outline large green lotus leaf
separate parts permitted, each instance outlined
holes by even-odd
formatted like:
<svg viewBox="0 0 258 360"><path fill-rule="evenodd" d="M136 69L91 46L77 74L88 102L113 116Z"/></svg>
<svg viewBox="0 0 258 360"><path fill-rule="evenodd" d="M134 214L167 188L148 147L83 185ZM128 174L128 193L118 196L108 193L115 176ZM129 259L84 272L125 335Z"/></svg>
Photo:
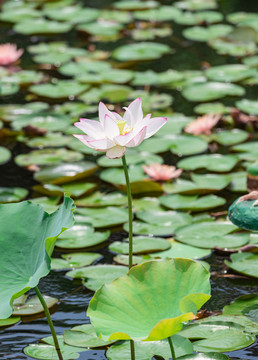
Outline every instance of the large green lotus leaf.
<svg viewBox="0 0 258 360"><path fill-rule="evenodd" d="M208 145L206 141L198 137L189 135L169 135L165 137L171 140L171 146L170 148L171 152L176 154L180 156L183 156L195 154L203 152L208 148Z"/></svg>
<svg viewBox="0 0 258 360"><path fill-rule="evenodd" d="M258 101L245 99L243 99L236 102L237 109L238 108L243 111L251 115L258 115Z"/></svg>
<svg viewBox="0 0 258 360"><path fill-rule="evenodd" d="M55 346L46 344L31 344L29 345L23 349L24 353L30 357L42 360L59 360L59 358L57 354ZM79 355L80 348L72 347L68 345L61 346L59 341L58 340L60 347L61 352L63 359L64 360L70 360L79 358L80 354Z"/></svg>
<svg viewBox="0 0 258 360"><path fill-rule="evenodd" d="M226 35L232 31L233 27L229 25L221 24L215 24L217 25L213 25L206 27L200 26L196 26L185 29L183 32L184 37L188 39L196 41L205 42L209 40L217 37Z"/></svg>
<svg viewBox="0 0 258 360"><path fill-rule="evenodd" d="M38 95L38 96L42 96L47 98L56 99L70 98L78 95L88 90L89 86L89 85L85 84L81 84L75 81L71 80L59 80L57 83L53 84L49 83L45 84L42 84L32 85L29 89L32 93Z"/></svg>
<svg viewBox="0 0 258 360"><path fill-rule="evenodd" d="M250 345L255 341L255 336L250 334L246 333L244 327L235 323L227 322L213 322L209 323L208 321L204 323L200 321L190 325L186 326L179 334L183 336L194 340L197 339L202 339L193 342L195 352L196 351L200 351L207 352L211 351L220 352L234 351L235 350L241 349Z"/></svg>
<svg viewBox="0 0 258 360"><path fill-rule="evenodd" d="M152 360L154 355L163 357L161 359L169 360L171 357L171 351L167 340L162 340L160 341L153 341L149 342L145 341L144 342L140 341L135 341L135 360ZM110 360L131 360L130 343L127 341L121 343L115 344L108 349L107 354L107 358ZM190 341L187 339L178 335L174 335L172 338L173 345L176 357L182 356L186 354L191 354L193 351L193 347Z"/></svg>
<svg viewBox="0 0 258 360"><path fill-rule="evenodd" d="M182 130L187 124L193 120L194 120L194 118L183 115L185 114L178 113L174 113L171 115L166 115L164 116L168 119L167 120L166 126L161 128L156 135L156 136L161 137L163 137L169 133L170 134L176 134L174 135L180 134Z"/></svg>
<svg viewBox="0 0 258 360"><path fill-rule="evenodd" d="M63 114L43 113L32 113L24 115L21 115L15 118L15 119L11 124L12 128L15 130L20 130L24 127L28 126L32 126L41 129L49 131L62 131L69 126L70 122L70 120L68 116Z"/></svg>
<svg viewBox="0 0 258 360"><path fill-rule="evenodd" d="M108 231L104 232L94 232L93 226L87 225L75 225L65 233L60 236L56 243L57 247L68 249L72 249L90 247L97 245L103 242L108 238L110 234Z"/></svg>
<svg viewBox="0 0 258 360"><path fill-rule="evenodd" d="M194 353L190 355L186 355L179 358L178 360L228 360L230 359L227 355L220 353L209 352L205 353Z"/></svg>
<svg viewBox="0 0 258 360"><path fill-rule="evenodd" d="M229 82L237 82L255 75L256 71L255 69L251 69L245 65L243 64L228 64L226 65L215 66L206 70L205 73L208 78L208 79L216 81Z"/></svg>
<svg viewBox="0 0 258 360"><path fill-rule="evenodd" d="M142 43L137 43L124 45L118 48L113 51L113 56L116 60L123 61L131 61L150 60L159 59L163 55L170 52L170 47L167 45L159 43L149 42L140 42Z"/></svg>
<svg viewBox="0 0 258 360"><path fill-rule="evenodd" d="M45 34L55 34L66 33L70 31L72 27L72 24L63 22L50 21L46 19L40 18L38 19L33 19L33 21L30 20L32 19L27 19L16 24L13 29L17 32L24 35Z"/></svg>
<svg viewBox="0 0 258 360"><path fill-rule="evenodd" d="M99 191L95 192L89 196L82 198L79 199L75 201L76 206L83 207L95 207L116 206L122 206L127 204L127 196L119 192L105 193L103 193Z"/></svg>
<svg viewBox="0 0 258 360"><path fill-rule="evenodd" d="M152 163L162 163L163 159L159 156L151 153L145 152L140 152L135 150L131 150L129 149L126 154L126 159L127 165L134 165L143 163L144 164L148 165ZM110 159L106 156L104 155L97 160L98 165L104 167L122 167L123 165L121 159Z"/></svg>
<svg viewBox="0 0 258 360"><path fill-rule="evenodd" d="M100 178L104 181L114 184L124 185L126 184L124 172L122 168L110 168L112 169L103 170L100 175ZM145 175L141 165L131 165L133 166L129 166L130 180L130 182L142 181L146 176Z"/></svg>
<svg viewBox="0 0 258 360"><path fill-rule="evenodd" d="M220 144L226 146L230 146L235 145L239 143L243 142L248 139L249 135L246 131L238 129L233 129L231 130L223 130L218 133L214 136L214 139Z"/></svg>
<svg viewBox="0 0 258 360"><path fill-rule="evenodd" d="M78 5L72 5L64 7L48 9L47 10L43 12L50 18L54 20L61 21L66 21L70 23L85 23L89 22L94 21L98 18L99 14L100 13L98 9L88 8L82 8Z"/></svg>
<svg viewBox="0 0 258 360"><path fill-rule="evenodd" d="M126 274L128 270L125 266L111 265L99 265L95 266L90 266L67 272L66 276L73 278L79 278L83 279L83 285L94 292L104 284L109 284L114 280Z"/></svg>
<svg viewBox="0 0 258 360"><path fill-rule="evenodd" d="M82 252L84 253L73 253L63 254L61 255L62 259L60 258L52 258L51 261L51 270L61 270L65 269L78 268L90 265L95 261L101 258L102 256L101 254L92 252L90 253Z"/></svg>
<svg viewBox="0 0 258 360"><path fill-rule="evenodd" d="M169 242L166 240L162 238L152 237L143 236L139 236L137 237L133 237L133 253L136 254L142 254L155 252L159 251L166 250L171 246ZM109 250L113 251L113 252L125 254L129 254L129 239L125 239L127 240L123 242L119 241L116 241L109 245Z"/></svg>
<svg viewBox="0 0 258 360"><path fill-rule="evenodd" d="M226 265L227 265L232 269L237 272L247 276L252 276L250 277L258 278L258 254L249 253L247 252L242 252L244 253L240 253L232 254L230 258L232 262L225 260Z"/></svg>
<svg viewBox="0 0 258 360"><path fill-rule="evenodd" d="M157 1L149 0L142 2L140 2L136 0L124 0L122 1L118 1L112 4L115 9L124 10L143 10L156 8L160 5L159 4Z"/></svg>
<svg viewBox="0 0 258 360"><path fill-rule="evenodd" d="M71 330L65 330L64 333L64 340L66 344L73 346L84 347L88 348L88 347L92 348L106 346L111 344L115 342L113 341L104 341L98 337L94 328L91 324L85 324L77 326L71 328Z"/></svg>
<svg viewBox="0 0 258 360"><path fill-rule="evenodd" d="M214 100L222 98L229 95L232 96L241 96L245 94L245 90L240 86L228 83L216 82L204 82L200 83L194 83L185 87L182 92L183 96L189 101L198 102L202 102Z"/></svg>
<svg viewBox="0 0 258 360"><path fill-rule="evenodd" d="M180 13L180 11L176 8L170 5L171 6L161 6L157 9L152 9L141 11L135 11L133 14L134 18L138 20L141 20L155 22L160 22L174 20Z"/></svg>
<svg viewBox="0 0 258 360"><path fill-rule="evenodd" d="M95 163L87 161L82 162L74 163L60 163L59 165L51 166L42 169L35 174L35 179L40 182L45 183L59 184L68 183L72 181L79 180L91 175L99 168Z"/></svg>
<svg viewBox="0 0 258 360"><path fill-rule="evenodd" d="M149 255L153 258L155 258L168 259L180 257L196 260L194 259L200 259L207 256L211 255L211 251L210 249L206 249L195 247L175 241L176 240L168 240L171 244L171 245L170 249L152 254Z"/></svg>
<svg viewBox="0 0 258 360"><path fill-rule="evenodd" d="M247 294L239 297L233 301L228 305L224 306L222 313L224 315L238 315L236 316L243 315L247 317L247 318L256 323L256 327L257 326L258 320L258 294Z"/></svg>
<svg viewBox="0 0 258 360"><path fill-rule="evenodd" d="M237 199L230 207L228 213L229 219L236 225L241 228L248 230L254 231L258 231L258 223L257 219L258 211L258 206L254 205L255 201L256 200L249 200L239 201L239 199Z"/></svg>
<svg viewBox="0 0 258 360"><path fill-rule="evenodd" d="M237 163L239 159L236 155L231 155L211 154L205 155L207 154L203 155L189 157L178 162L177 166L180 168L187 170L195 170L201 168L205 168L211 171L220 172L227 172L233 169L233 168Z"/></svg>
<svg viewBox="0 0 258 360"><path fill-rule="evenodd" d="M213 195L208 195L200 197L196 195L189 196L187 195L174 194L172 195L163 195L160 199L161 204L170 209L180 210L202 211L223 205L227 202L224 198Z"/></svg>
<svg viewBox="0 0 258 360"><path fill-rule="evenodd" d="M135 266L129 270L128 274L119 278L108 285L105 285L97 291L90 302L87 314L96 330L98 336L104 339L125 339L144 340L151 341L164 339L177 333L182 327L182 323L192 318L197 311L209 298L210 289L209 278L209 272L201 265L191 260L178 258L173 260L155 261L151 261ZM153 301L153 294L155 294L155 301ZM130 299L130 306L128 306L128 299ZM111 314L110 310L110 305L113 310Z"/></svg>
<svg viewBox="0 0 258 360"><path fill-rule="evenodd" d="M73 222L72 212L74 208L73 202L69 197L65 197L63 204L54 213L50 214L46 213L40 206L27 201L13 204L1 204L0 207L0 246L1 250L0 255L0 270L1 274L0 285L0 295L1 299L0 314L0 318L6 318L10 316L12 312L12 306L13 300L21 295L31 288L37 286L40 278L46 276L50 270L50 256L53 250L55 241L59 234L66 229L72 226Z"/></svg>
<svg viewBox="0 0 258 360"><path fill-rule="evenodd" d="M24 301L18 302L19 298L14 300L13 307L13 315L24 316L29 316L37 314L44 312L43 306L42 305L38 297L39 296L33 296L27 300L26 301L27 297L25 297ZM58 303L58 299L49 296L43 295L43 297L46 303L48 308L52 307Z"/></svg>
<svg viewBox="0 0 258 360"><path fill-rule="evenodd" d="M10 160L12 155L10 150L4 147L0 146L0 165L2 165L6 163Z"/></svg>
<svg viewBox="0 0 258 360"><path fill-rule="evenodd" d="M178 179L172 183L164 183L163 188L167 194L174 194L178 193L187 194L202 194L221 190L228 186L231 180L230 176L226 175L212 174L208 174L202 175L191 173L191 177L192 181L182 179Z"/></svg>
<svg viewBox="0 0 258 360"><path fill-rule="evenodd" d="M124 223L128 220L128 213L127 209L110 206L111 207L97 208L78 208L77 211L78 215L75 217L79 223L85 223L92 224L93 227L97 228L101 228L113 226L120 225Z"/></svg>
<svg viewBox="0 0 258 360"><path fill-rule="evenodd" d="M7 319L0 319L0 328L3 327L10 326L20 321L21 319L21 318L17 316L13 316Z"/></svg>
<svg viewBox="0 0 258 360"><path fill-rule="evenodd" d="M197 25L201 24L205 21L207 21L207 23L215 23L221 21L221 20L224 16L220 13L215 11L202 11L194 13L193 12L181 11L174 20L177 23L181 25Z"/></svg>
<svg viewBox="0 0 258 360"><path fill-rule="evenodd" d="M48 149L36 150L29 152L31 153L17 155L14 160L17 165L22 166L27 166L31 164L35 164L40 166L43 165L52 165L56 164L57 165L61 162L76 162L82 160L84 156L79 152L74 151L63 148L57 149Z"/></svg>
<svg viewBox="0 0 258 360"><path fill-rule="evenodd" d="M241 314L239 315L224 315L223 316L224 312L223 310L223 314L209 317L201 319L197 322L202 323L206 323L206 322L210 323L215 322L213 323L230 322L235 323L240 325L243 326L245 331L249 333L256 334L257 336L258 332L258 326L257 322L251 321L248 317ZM249 294L251 295L245 295L242 297L247 296L251 296L254 294ZM257 308L257 302L256 304L256 310Z"/></svg>
<svg viewBox="0 0 258 360"><path fill-rule="evenodd" d="M236 192L243 192L243 193L247 192L247 176L246 172L240 171L229 174L231 181L229 188L231 191Z"/></svg>

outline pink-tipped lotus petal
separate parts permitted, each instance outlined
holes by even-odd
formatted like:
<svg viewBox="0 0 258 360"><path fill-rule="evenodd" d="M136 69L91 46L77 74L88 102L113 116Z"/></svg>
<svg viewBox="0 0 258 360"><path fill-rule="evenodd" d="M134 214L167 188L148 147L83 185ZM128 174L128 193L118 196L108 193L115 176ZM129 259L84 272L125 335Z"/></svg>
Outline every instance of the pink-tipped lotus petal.
<svg viewBox="0 0 258 360"><path fill-rule="evenodd" d="M127 146L127 145L129 142L136 134L133 130L132 132L129 132L125 134L121 135L115 137L114 140L118 145L123 146Z"/></svg>
<svg viewBox="0 0 258 360"><path fill-rule="evenodd" d="M134 137L133 138L133 139L129 141L130 142L125 145L128 147L135 147L139 145L144 139L146 135L147 127L145 127Z"/></svg>
<svg viewBox="0 0 258 360"><path fill-rule="evenodd" d="M73 136L80 140L82 143L89 147L94 149L94 146L90 145L89 140L88 141L89 137L86 135L81 135L73 134Z"/></svg>
<svg viewBox="0 0 258 360"><path fill-rule="evenodd" d="M152 163L148 166L144 165L142 166L144 171L154 180L157 181L166 181L180 176L182 172L182 169L176 169L176 167L172 166L157 164Z"/></svg>
<svg viewBox="0 0 258 360"><path fill-rule="evenodd" d="M119 129L116 121L107 114L106 114L104 118L104 120L103 124L105 133L108 138L112 139L120 134Z"/></svg>
<svg viewBox="0 0 258 360"><path fill-rule="evenodd" d="M22 49L17 50L17 48L15 44L6 43L8 44L4 44L0 45L0 65L5 66L12 64L18 60L21 56L22 55L24 50Z"/></svg>
<svg viewBox="0 0 258 360"><path fill-rule="evenodd" d="M144 125L147 126L147 130L145 138L146 139L150 137L156 133L167 121L167 119L162 117L156 117L158 118L154 118L146 119L146 120Z"/></svg>
<svg viewBox="0 0 258 360"><path fill-rule="evenodd" d="M124 114L124 119L127 123L129 127L133 128L137 122L142 120L143 116L142 107L142 100L139 98L137 98L129 105Z"/></svg>
<svg viewBox="0 0 258 360"><path fill-rule="evenodd" d="M119 145L115 146L108 150L106 154L108 158L114 159L119 158L120 158L124 155L126 148L121 146L117 146Z"/></svg>
<svg viewBox="0 0 258 360"><path fill-rule="evenodd" d="M97 140L89 141L88 140L88 145L98 151L105 151L113 147L114 147L115 143L111 140L106 138Z"/></svg>
<svg viewBox="0 0 258 360"><path fill-rule="evenodd" d="M100 138L100 139L105 137L105 133L103 127L99 121L92 120L88 119L80 119L80 122L77 122L74 124L75 126L83 131L94 139Z"/></svg>

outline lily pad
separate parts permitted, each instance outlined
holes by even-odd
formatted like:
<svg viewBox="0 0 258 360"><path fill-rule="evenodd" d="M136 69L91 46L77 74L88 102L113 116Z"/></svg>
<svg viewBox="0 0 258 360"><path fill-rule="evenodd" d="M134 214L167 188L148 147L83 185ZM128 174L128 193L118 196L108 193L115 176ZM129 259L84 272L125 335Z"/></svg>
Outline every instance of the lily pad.
<svg viewBox="0 0 258 360"><path fill-rule="evenodd" d="M92 224L93 227L97 228L101 228L115 226L120 225L124 223L128 220L128 213L126 209L112 206L101 208L78 208L76 212L80 215L76 217L78 222L83 223L87 223Z"/></svg>
<svg viewBox="0 0 258 360"><path fill-rule="evenodd" d="M115 168L110 168L112 169L108 169L101 172L100 177L102 180L113 184L125 185L126 183L123 169ZM129 166L130 179L130 183L143 180L146 177L143 170L141 166L137 165L131 165L133 166Z"/></svg>
<svg viewBox="0 0 258 360"><path fill-rule="evenodd" d="M137 43L126 45L124 45L118 48L113 52L113 56L116 60L123 61L133 61L148 60L152 60L159 59L163 55L170 52L170 47L167 45L159 43L149 42L140 42L142 43Z"/></svg>
<svg viewBox="0 0 258 360"><path fill-rule="evenodd" d="M216 81L229 82L237 82L250 77L256 74L256 70L250 68L245 65L241 64L228 64L226 65L215 66L206 70L205 73L208 78L208 79Z"/></svg>
<svg viewBox="0 0 258 360"><path fill-rule="evenodd" d="M175 228L174 224L155 224L147 223L140 221L133 221L133 233L136 234L142 235L159 236L171 236L174 232ZM129 232L129 225L127 222L123 227L125 231Z"/></svg>
<svg viewBox="0 0 258 360"><path fill-rule="evenodd" d="M221 21L223 17L223 16L220 12L212 11L203 11L197 12L185 11L181 11L174 20L177 23L181 25L196 25L203 24L203 22L212 23L216 23Z"/></svg>
<svg viewBox="0 0 258 360"><path fill-rule="evenodd" d="M100 12L98 9L90 8L83 8L78 5L71 5L73 6L68 6L64 7L48 9L44 12L48 17L54 20L61 21L67 21L67 22L76 24L79 23L85 23L95 21L98 17Z"/></svg>
<svg viewBox="0 0 258 360"><path fill-rule="evenodd" d="M215 137L216 141L220 144L226 146L230 146L235 145L239 143L243 142L248 139L249 135L246 131L239 129L233 129L231 130L223 130L216 134Z"/></svg>
<svg viewBox="0 0 258 360"><path fill-rule="evenodd" d="M198 114L204 115L205 114L221 114L228 113L230 112L230 108L219 102L210 102L212 103L208 103L200 104L194 107L194 111Z"/></svg>
<svg viewBox="0 0 258 360"><path fill-rule="evenodd" d="M0 205L1 219L1 259L0 263L2 276L1 277L1 299L0 318L6 318L10 316L12 312L12 304L15 298L19 297L31 288L37 286L40 278L46 276L50 270L50 256L53 250L55 241L62 231L72 226L73 221L72 212L74 208L73 202L70 198L66 197L63 203L56 212L49 214L43 211L41 207L30 202L23 202L12 204ZM20 245L21 241L24 249L21 254ZM17 272L21 275L17 278ZM12 227L15 221L16 226ZM15 262L10 260L15 258Z"/></svg>
<svg viewBox="0 0 258 360"><path fill-rule="evenodd" d="M39 149L45 148L66 146L67 143L70 138L71 137L66 136L59 132L51 132L42 137L42 136L30 139L31 140L26 141L27 145L33 148L41 148Z"/></svg>
<svg viewBox="0 0 258 360"><path fill-rule="evenodd" d="M184 37L190 40L203 42L207 42L207 41L217 37L226 35L232 31L233 27L229 25L223 24L215 24L217 25L213 25L206 27L200 26L196 26L185 29L183 32Z"/></svg>
<svg viewBox="0 0 258 360"><path fill-rule="evenodd" d="M258 295L253 293L251 294L242 295L233 301L228 305L224 306L222 314L225 315L238 315L236 316L242 315L246 316L249 319L253 321L257 324L258 314L257 306L258 302Z"/></svg>
<svg viewBox="0 0 258 360"><path fill-rule="evenodd" d="M163 159L159 156L151 153L145 152L141 152L134 150L130 151L129 149L126 154L126 159L127 165L131 165L144 164L148 165L152 163L163 163ZM98 165L104 167L122 167L123 165L121 159L112 159L106 158L108 157L104 155L97 160Z"/></svg>
<svg viewBox="0 0 258 360"><path fill-rule="evenodd" d="M163 210L160 204L159 198L153 197L143 197L139 199L133 199L133 211L149 210L150 208L153 210L158 210L162 211Z"/></svg>
<svg viewBox="0 0 258 360"><path fill-rule="evenodd" d="M218 172L228 172L232 170L237 163L238 161L238 157L234 155L208 154L210 155L205 155L193 156L182 160L178 162L177 166L185 170L195 170L201 168L205 168L208 170Z"/></svg>
<svg viewBox="0 0 258 360"><path fill-rule="evenodd" d="M56 243L56 246L60 248L71 249L84 248L88 247L92 247L106 241L110 234L110 231L102 232L94 232L93 227L85 225L75 225L61 236L59 238Z"/></svg>
<svg viewBox="0 0 258 360"><path fill-rule="evenodd" d="M224 198L214 195L208 195L200 197L196 195L191 196L175 194L173 195L163 195L160 199L161 204L170 209L181 210L202 211L223 205L227 202Z"/></svg>
<svg viewBox="0 0 258 360"><path fill-rule="evenodd" d="M199 137L188 135L167 135L166 138L171 140L171 145L170 150L171 152L176 154L179 156L183 156L195 154L203 152L207 149L208 145L207 142Z"/></svg>
<svg viewBox="0 0 258 360"><path fill-rule="evenodd" d="M141 10L157 8L159 5L159 3L157 1L149 0L142 2L144 3L134 0L125 0L121 1L118 1L112 4L115 9L124 10Z"/></svg>
<svg viewBox="0 0 258 360"><path fill-rule="evenodd" d="M84 24L84 23L77 26L76 28L78 31L82 31L101 38L102 38L103 41L105 38L109 39L114 37L116 38L121 30L123 29L123 25L119 23L112 21L101 20L93 22Z"/></svg>
<svg viewBox="0 0 258 360"><path fill-rule="evenodd" d="M58 258L52 258L51 261L51 270L60 270L78 268L90 265L95 261L102 257L101 254L97 253L70 253L68 254L63 254L61 255L62 259Z"/></svg>
<svg viewBox="0 0 258 360"><path fill-rule="evenodd" d="M174 20L179 14L180 16L180 12L176 7L169 5L171 6L161 6L156 9L143 10L134 12L133 15L135 19L140 20L155 22L159 22L168 21Z"/></svg>
<svg viewBox="0 0 258 360"><path fill-rule="evenodd" d="M76 205L76 206L83 207L96 207L115 206L119 206L126 205L128 200L127 201L127 196L123 195L122 193L116 192L109 193L107 194L99 192L95 192L89 196L82 198L79 199L75 201Z"/></svg>
<svg viewBox="0 0 258 360"><path fill-rule="evenodd" d="M146 340L148 341L161 340L177 333L182 327L182 322L186 321L192 318L200 306L208 300L210 291L209 274L207 270L201 265L191 260L185 259L174 259L176 260L150 261L135 266L129 270L128 274L107 285L105 285L95 293L90 303L87 315L89 316L98 336L101 336L104 340L123 339ZM112 315L106 309L112 306ZM127 306L127 300L130 296L130 307ZM155 302L152 301L152 294L155 293ZM191 286L183 284L189 284L190 281ZM159 291L156 290L158 284ZM180 286L177 284L180 280ZM151 312L152 316L148 316Z"/></svg>
<svg viewBox="0 0 258 360"><path fill-rule="evenodd" d="M37 314L44 312L43 306L42 305L38 297L37 296L33 296L27 300L25 298L25 301L19 302L19 298L14 301L13 308L13 315L18 316L29 316ZM49 296L43 295L43 297L49 309L58 303L58 299Z"/></svg>
<svg viewBox="0 0 258 360"><path fill-rule="evenodd" d="M150 253L158 251L167 250L171 246L169 242L162 238L153 237L139 236L137 237L133 237L133 253L135 254L139 254ZM109 250L113 251L113 252L125 254L129 254L129 239L126 239L124 242L116 241L109 245Z"/></svg>
<svg viewBox="0 0 258 360"><path fill-rule="evenodd" d="M126 274L128 270L125 266L111 265L98 265L96 266L90 266L67 272L66 276L73 278L79 278L83 279L83 285L94 292L104 284L109 284L114 280Z"/></svg>
<svg viewBox="0 0 258 360"><path fill-rule="evenodd" d="M15 324L21 320L22 319L18 316L11 316L10 318L4 319L0 319L0 328L3 327L10 326L14 324Z"/></svg>
<svg viewBox="0 0 258 360"><path fill-rule="evenodd" d="M14 26L14 30L18 33L25 35L46 34L59 34L66 33L70 31L72 27L72 24L63 22L50 21L46 19L40 18L38 19L33 19L33 21L30 20L32 19L27 19L23 21L19 22Z"/></svg>
<svg viewBox="0 0 258 360"><path fill-rule="evenodd" d="M33 358L39 359L42 360L59 360L55 347L56 346L45 344L31 344L26 347L23 350L25 354ZM61 352L63 359L64 360L78 359L80 355L79 352L76 352L76 347L72 350L70 346L67 345L67 349L66 347L61 347ZM78 349L77 351L79 351L79 347Z"/></svg>
<svg viewBox="0 0 258 360"><path fill-rule="evenodd" d="M11 159L12 155L10 150L4 147L0 146L0 165L2 165L6 163Z"/></svg>
<svg viewBox="0 0 258 360"><path fill-rule="evenodd" d="M258 115L258 101L245 99L243 99L237 102L236 103L237 108L238 108L243 111L247 113L247 114L254 115Z"/></svg>
<svg viewBox="0 0 258 360"><path fill-rule="evenodd" d="M204 82L202 83L195 83L187 86L183 89L182 93L185 98L189 101L198 102L202 102L214 100L222 98L226 96L241 96L245 94L244 88L234 84L218 82Z"/></svg>
<svg viewBox="0 0 258 360"><path fill-rule="evenodd" d="M217 4L216 0L180 0L182 1L178 1L174 4L179 8L185 10L196 11L198 10L213 9L217 8L218 4Z"/></svg>
<svg viewBox="0 0 258 360"><path fill-rule="evenodd" d="M258 254L249 253L247 252L242 252L244 253L240 253L232 254L230 258L232 260L230 261L225 260L226 265L227 265L232 269L237 272L250 277L258 278Z"/></svg>
<svg viewBox="0 0 258 360"><path fill-rule="evenodd" d="M15 130L23 130L21 129L28 126L32 126L41 129L49 131L59 131L63 130L70 125L70 120L68 116L62 114L44 113L33 113L31 114L21 115L16 118L11 124L12 128Z"/></svg>
<svg viewBox="0 0 258 360"><path fill-rule="evenodd" d="M60 80L56 82L58 83L53 84L49 83L47 84L43 84L33 85L28 89L34 94L40 96L47 97L45 98L58 99L69 98L74 97L88 90L89 86L90 85L82 84L72 80Z"/></svg>

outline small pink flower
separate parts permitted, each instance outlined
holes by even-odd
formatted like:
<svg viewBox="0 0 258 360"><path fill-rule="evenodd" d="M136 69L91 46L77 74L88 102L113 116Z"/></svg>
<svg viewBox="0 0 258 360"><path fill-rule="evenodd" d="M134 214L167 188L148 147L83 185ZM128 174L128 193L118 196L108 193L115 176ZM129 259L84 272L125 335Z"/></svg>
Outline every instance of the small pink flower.
<svg viewBox="0 0 258 360"><path fill-rule="evenodd" d="M97 151L106 152L107 157L112 158L121 158L124 154L126 150L126 147L136 147L145 139L149 138L154 134L166 123L167 119L162 117L151 118L151 114L149 114L145 117L143 117L142 106L142 101L139 97L124 109L126 110L122 118L118 113L109 111L105 105L101 102L99 104L99 121L87 119L80 119L80 122L73 124L88 135L73 135L87 146Z"/></svg>
<svg viewBox="0 0 258 360"><path fill-rule="evenodd" d="M202 116L191 122L185 127L184 131L190 134L197 135L203 134L208 135L212 134L211 133L211 129L217 124L221 117L221 115L208 114L203 116Z"/></svg>
<svg viewBox="0 0 258 360"><path fill-rule="evenodd" d="M10 65L14 63L20 58L23 53L24 50L22 49L17 49L17 46L14 44L7 43L5 44L0 45L0 65L2 66L6 66Z"/></svg>
<svg viewBox="0 0 258 360"><path fill-rule="evenodd" d="M153 163L148 166L146 165L142 165L143 169L153 180L158 181L166 181L180 176L182 172L182 169L177 169L173 166L163 165L157 163Z"/></svg>

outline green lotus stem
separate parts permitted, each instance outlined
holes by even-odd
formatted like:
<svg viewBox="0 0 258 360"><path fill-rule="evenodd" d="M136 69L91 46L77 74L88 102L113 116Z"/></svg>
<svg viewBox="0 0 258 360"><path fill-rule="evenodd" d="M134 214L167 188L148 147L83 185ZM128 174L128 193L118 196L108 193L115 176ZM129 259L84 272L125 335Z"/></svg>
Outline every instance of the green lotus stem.
<svg viewBox="0 0 258 360"><path fill-rule="evenodd" d="M167 338L169 343L172 357L173 360L176 360L175 352L174 349L172 339L173 338L169 337Z"/></svg>
<svg viewBox="0 0 258 360"><path fill-rule="evenodd" d="M130 340L130 346L131 356L131 360L135 360L135 350L134 341L132 340Z"/></svg>
<svg viewBox="0 0 258 360"><path fill-rule="evenodd" d="M129 270L133 265L133 237L132 239L133 231L133 226L132 222L133 220L132 203L132 199L130 183L127 165L125 155L122 158L124 172L125 176L127 192L128 204L128 208L129 228Z"/></svg>
<svg viewBox="0 0 258 360"><path fill-rule="evenodd" d="M48 307L44 299L44 298L38 288L39 287L34 287L34 289L44 309L45 314L47 318L48 324L50 328L51 332L54 342L55 347L58 355L59 360L63 360L57 337L52 320L49 312Z"/></svg>

